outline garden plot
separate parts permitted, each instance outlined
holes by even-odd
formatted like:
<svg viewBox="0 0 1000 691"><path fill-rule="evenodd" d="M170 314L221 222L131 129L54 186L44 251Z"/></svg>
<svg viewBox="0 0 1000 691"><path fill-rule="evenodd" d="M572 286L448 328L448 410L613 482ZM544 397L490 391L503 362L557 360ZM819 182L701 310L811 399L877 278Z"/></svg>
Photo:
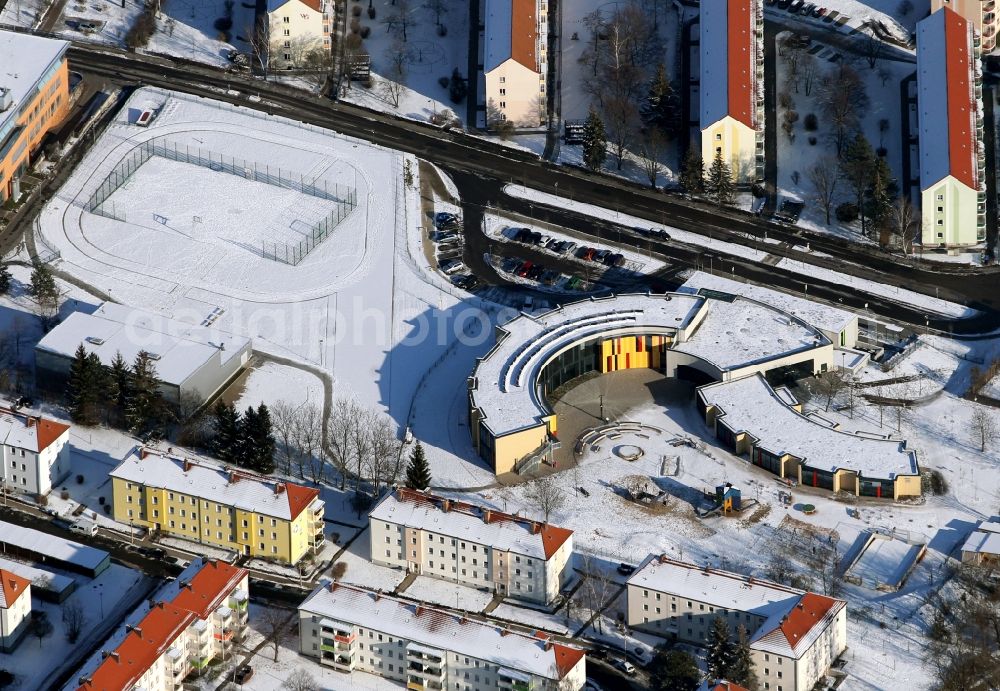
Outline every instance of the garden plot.
<svg viewBox="0 0 1000 691"><path fill-rule="evenodd" d="M921 543L910 543L877 532L863 531L856 540L855 548L859 546L861 550L848 552L845 579L870 588L879 590L896 591L901 587L906 578L926 552L926 545Z"/></svg>

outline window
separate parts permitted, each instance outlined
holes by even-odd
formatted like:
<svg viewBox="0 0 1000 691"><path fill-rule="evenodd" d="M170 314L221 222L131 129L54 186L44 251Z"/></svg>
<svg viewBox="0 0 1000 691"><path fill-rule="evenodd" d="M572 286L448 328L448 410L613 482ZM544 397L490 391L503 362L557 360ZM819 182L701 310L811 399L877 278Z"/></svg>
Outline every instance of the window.
<svg viewBox="0 0 1000 691"><path fill-rule="evenodd" d="M290 36L290 31L289 29L285 29L283 33L284 36ZM287 41L286 43L286 47L288 45Z"/></svg>
<svg viewBox="0 0 1000 691"><path fill-rule="evenodd" d="M715 136L715 140L717 141L721 141L721 133L717 133Z"/></svg>
<svg viewBox="0 0 1000 691"><path fill-rule="evenodd" d="M499 80L500 83L505 83L505 77L503 76L501 76Z"/></svg>
<svg viewBox="0 0 1000 691"><path fill-rule="evenodd" d="M500 101L499 103L499 107L501 108L505 108L506 104L505 101Z"/></svg>
<svg viewBox="0 0 1000 691"><path fill-rule="evenodd" d="M943 194L938 194L936 197L938 201L943 201Z"/></svg>
<svg viewBox="0 0 1000 691"><path fill-rule="evenodd" d="M499 91L500 95L505 96L506 94L506 90L505 88L501 88Z"/></svg>
<svg viewBox="0 0 1000 691"><path fill-rule="evenodd" d="M290 18L286 16L284 17L283 18L283 23L288 24L286 23L290 23Z"/></svg>

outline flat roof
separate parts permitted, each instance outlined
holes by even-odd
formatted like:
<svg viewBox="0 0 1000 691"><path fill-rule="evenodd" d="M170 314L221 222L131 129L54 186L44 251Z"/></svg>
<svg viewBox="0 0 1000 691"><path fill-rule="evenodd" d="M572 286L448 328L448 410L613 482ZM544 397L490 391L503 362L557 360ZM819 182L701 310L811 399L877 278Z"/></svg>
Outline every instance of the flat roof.
<svg viewBox="0 0 1000 691"><path fill-rule="evenodd" d="M60 62L69 46L69 42L10 31L0 31L0 89L8 89L13 103L12 107L0 113L0 144L2 144L8 125L13 125L19 114L19 107L31 97L39 86L39 82L54 64Z"/></svg>
<svg viewBox="0 0 1000 691"><path fill-rule="evenodd" d="M901 475L916 475L919 471L915 452L906 450L906 441L872 438L833 429L795 411L775 392L762 375L756 374L729 381L705 385L698 389L699 397L707 404L721 409L718 419L735 432L746 432L759 440L758 445L777 456L790 454L811 468L831 472L846 470L854 471L869 479L893 479Z"/></svg>
<svg viewBox="0 0 1000 691"><path fill-rule="evenodd" d="M988 521L982 521L966 540L962 547L962 552L967 552L1000 555L1000 525L995 516Z"/></svg>
<svg viewBox="0 0 1000 691"><path fill-rule="evenodd" d="M138 484L170 490L233 507L285 520L293 520L319 496L319 490L262 476L237 468L230 468L162 453L154 450L137 447L108 475Z"/></svg>
<svg viewBox="0 0 1000 691"><path fill-rule="evenodd" d="M512 59L531 70L537 72L539 68L536 52L537 34L536 0L486 0L485 9L484 71L489 72L508 60Z"/></svg>
<svg viewBox="0 0 1000 691"><path fill-rule="evenodd" d="M497 328L497 344L479 360L473 374L477 384L471 392L473 403L484 414L484 422L496 437L539 424L539 418L549 414L543 402L537 399L534 383L540 370L554 357L572 345L594 338L607 338L631 334L671 334L688 326L706 301L703 297L674 293L664 295L629 294L584 300L560 306L541 315L522 314Z"/></svg>
<svg viewBox="0 0 1000 691"><path fill-rule="evenodd" d="M774 289L741 282L696 270L677 291L697 293L701 289L724 292L734 295L746 297L771 306L801 319L810 325L827 332L839 333L859 319L856 314Z"/></svg>
<svg viewBox="0 0 1000 691"><path fill-rule="evenodd" d="M74 579L64 575L55 573L0 556L0 569L11 572L26 579L31 582L33 586L38 586L50 592L61 593L74 585Z"/></svg>
<svg viewBox="0 0 1000 691"><path fill-rule="evenodd" d="M977 104L973 91L973 71L979 69L972 48L972 24L946 6L917 23L917 65L919 152L921 189L926 189L950 175L971 189L978 189L977 161L978 145L975 123Z"/></svg>
<svg viewBox="0 0 1000 691"><path fill-rule="evenodd" d="M10 523L0 521L0 542L66 563L72 564L95 572L110 557L108 552L29 528Z"/></svg>
<svg viewBox="0 0 1000 691"><path fill-rule="evenodd" d="M88 353L96 353L104 365L109 366L118 351L130 366L140 351L144 350L154 355L158 380L165 383L179 386L218 354L222 364L243 351L251 343L248 338L233 335L211 327L194 326L171 318L105 301L93 314L75 312L41 339L35 348L71 359L81 343Z"/></svg>
<svg viewBox="0 0 1000 691"><path fill-rule="evenodd" d="M467 502L440 497L421 491L399 488L385 496L369 514L370 518L452 537L547 561L572 535L572 531L481 507Z"/></svg>
<svg viewBox="0 0 1000 691"><path fill-rule="evenodd" d="M723 371L729 371L778 358L785 355L829 344L830 342L821 332L789 314L766 304L734 295L732 300L714 299L707 302L705 316L685 341L675 344L671 349L698 357L711 363Z"/></svg>
<svg viewBox="0 0 1000 691"><path fill-rule="evenodd" d="M582 650L550 641L547 635L540 632L530 636L501 628L492 623L469 619L422 604L409 602L347 584L323 582L300 606L300 610L361 627L371 629L441 651L447 651L476 658L490 663L557 681L566 676L585 656Z"/></svg>

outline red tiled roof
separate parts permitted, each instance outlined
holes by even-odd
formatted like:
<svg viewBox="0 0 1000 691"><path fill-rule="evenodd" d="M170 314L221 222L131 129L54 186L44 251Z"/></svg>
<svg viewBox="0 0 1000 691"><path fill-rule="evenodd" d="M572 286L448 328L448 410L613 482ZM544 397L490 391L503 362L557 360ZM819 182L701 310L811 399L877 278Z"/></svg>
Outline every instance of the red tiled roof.
<svg viewBox="0 0 1000 691"><path fill-rule="evenodd" d="M793 652L799 643L812 629L817 624L823 620L827 613L838 605L840 601L816 593L806 592L783 620L779 628L782 634L787 640Z"/></svg>
<svg viewBox="0 0 1000 691"><path fill-rule="evenodd" d="M197 572L188 585L183 586L173 601L173 605L192 612L202 619L207 618L211 612L218 608L228 593L232 591L248 572L244 569L239 568L225 562L213 561L207 563Z"/></svg>
<svg viewBox="0 0 1000 691"><path fill-rule="evenodd" d="M14 604L23 594L29 591L30 581L7 570L0 569L0 608L8 608Z"/></svg>
<svg viewBox="0 0 1000 691"><path fill-rule="evenodd" d="M551 558L556 551L573 535L571 530L546 524L541 529L541 536L546 559Z"/></svg>
<svg viewBox="0 0 1000 691"><path fill-rule="evenodd" d="M536 52L537 34L536 0L512 0L511 13L511 58L531 70L537 72L539 68Z"/></svg>
<svg viewBox="0 0 1000 691"><path fill-rule="evenodd" d="M729 115L750 128L754 127L755 98L753 93L756 67L755 45L752 16L754 9L750 0L728 0L727 21L728 93Z"/></svg>
<svg viewBox="0 0 1000 691"><path fill-rule="evenodd" d="M975 104L970 96L972 92L970 63L973 57L970 53L969 34L969 24L962 16L948 8L943 8L945 33L947 98L949 159L951 175L970 188L976 189L976 137L973 131L973 124Z"/></svg>
<svg viewBox="0 0 1000 691"><path fill-rule="evenodd" d="M318 489L306 487L291 483L285 483L285 489L288 499L291 520L295 520L300 513L314 501L319 495Z"/></svg>
<svg viewBox="0 0 1000 691"><path fill-rule="evenodd" d="M70 429L70 426L43 418L36 418L37 432L36 430L38 448L37 451L40 452L44 450Z"/></svg>
<svg viewBox="0 0 1000 691"><path fill-rule="evenodd" d="M555 654L555 660L560 678L565 677L585 655L584 650L565 646L557 643L553 645L553 650Z"/></svg>
<svg viewBox="0 0 1000 691"><path fill-rule="evenodd" d="M724 680L720 680L713 682L706 682L706 688L710 691L749 691L747 688L736 683Z"/></svg>

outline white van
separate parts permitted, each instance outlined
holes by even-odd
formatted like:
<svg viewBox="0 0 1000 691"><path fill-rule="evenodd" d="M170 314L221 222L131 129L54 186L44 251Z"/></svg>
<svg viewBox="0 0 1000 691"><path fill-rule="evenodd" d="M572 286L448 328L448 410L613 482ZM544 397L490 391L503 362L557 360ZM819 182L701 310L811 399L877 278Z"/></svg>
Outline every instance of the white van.
<svg viewBox="0 0 1000 691"><path fill-rule="evenodd" d="M98 531L98 525L91 521L85 519L81 519L70 525L70 531L73 532L93 537L97 535Z"/></svg>

